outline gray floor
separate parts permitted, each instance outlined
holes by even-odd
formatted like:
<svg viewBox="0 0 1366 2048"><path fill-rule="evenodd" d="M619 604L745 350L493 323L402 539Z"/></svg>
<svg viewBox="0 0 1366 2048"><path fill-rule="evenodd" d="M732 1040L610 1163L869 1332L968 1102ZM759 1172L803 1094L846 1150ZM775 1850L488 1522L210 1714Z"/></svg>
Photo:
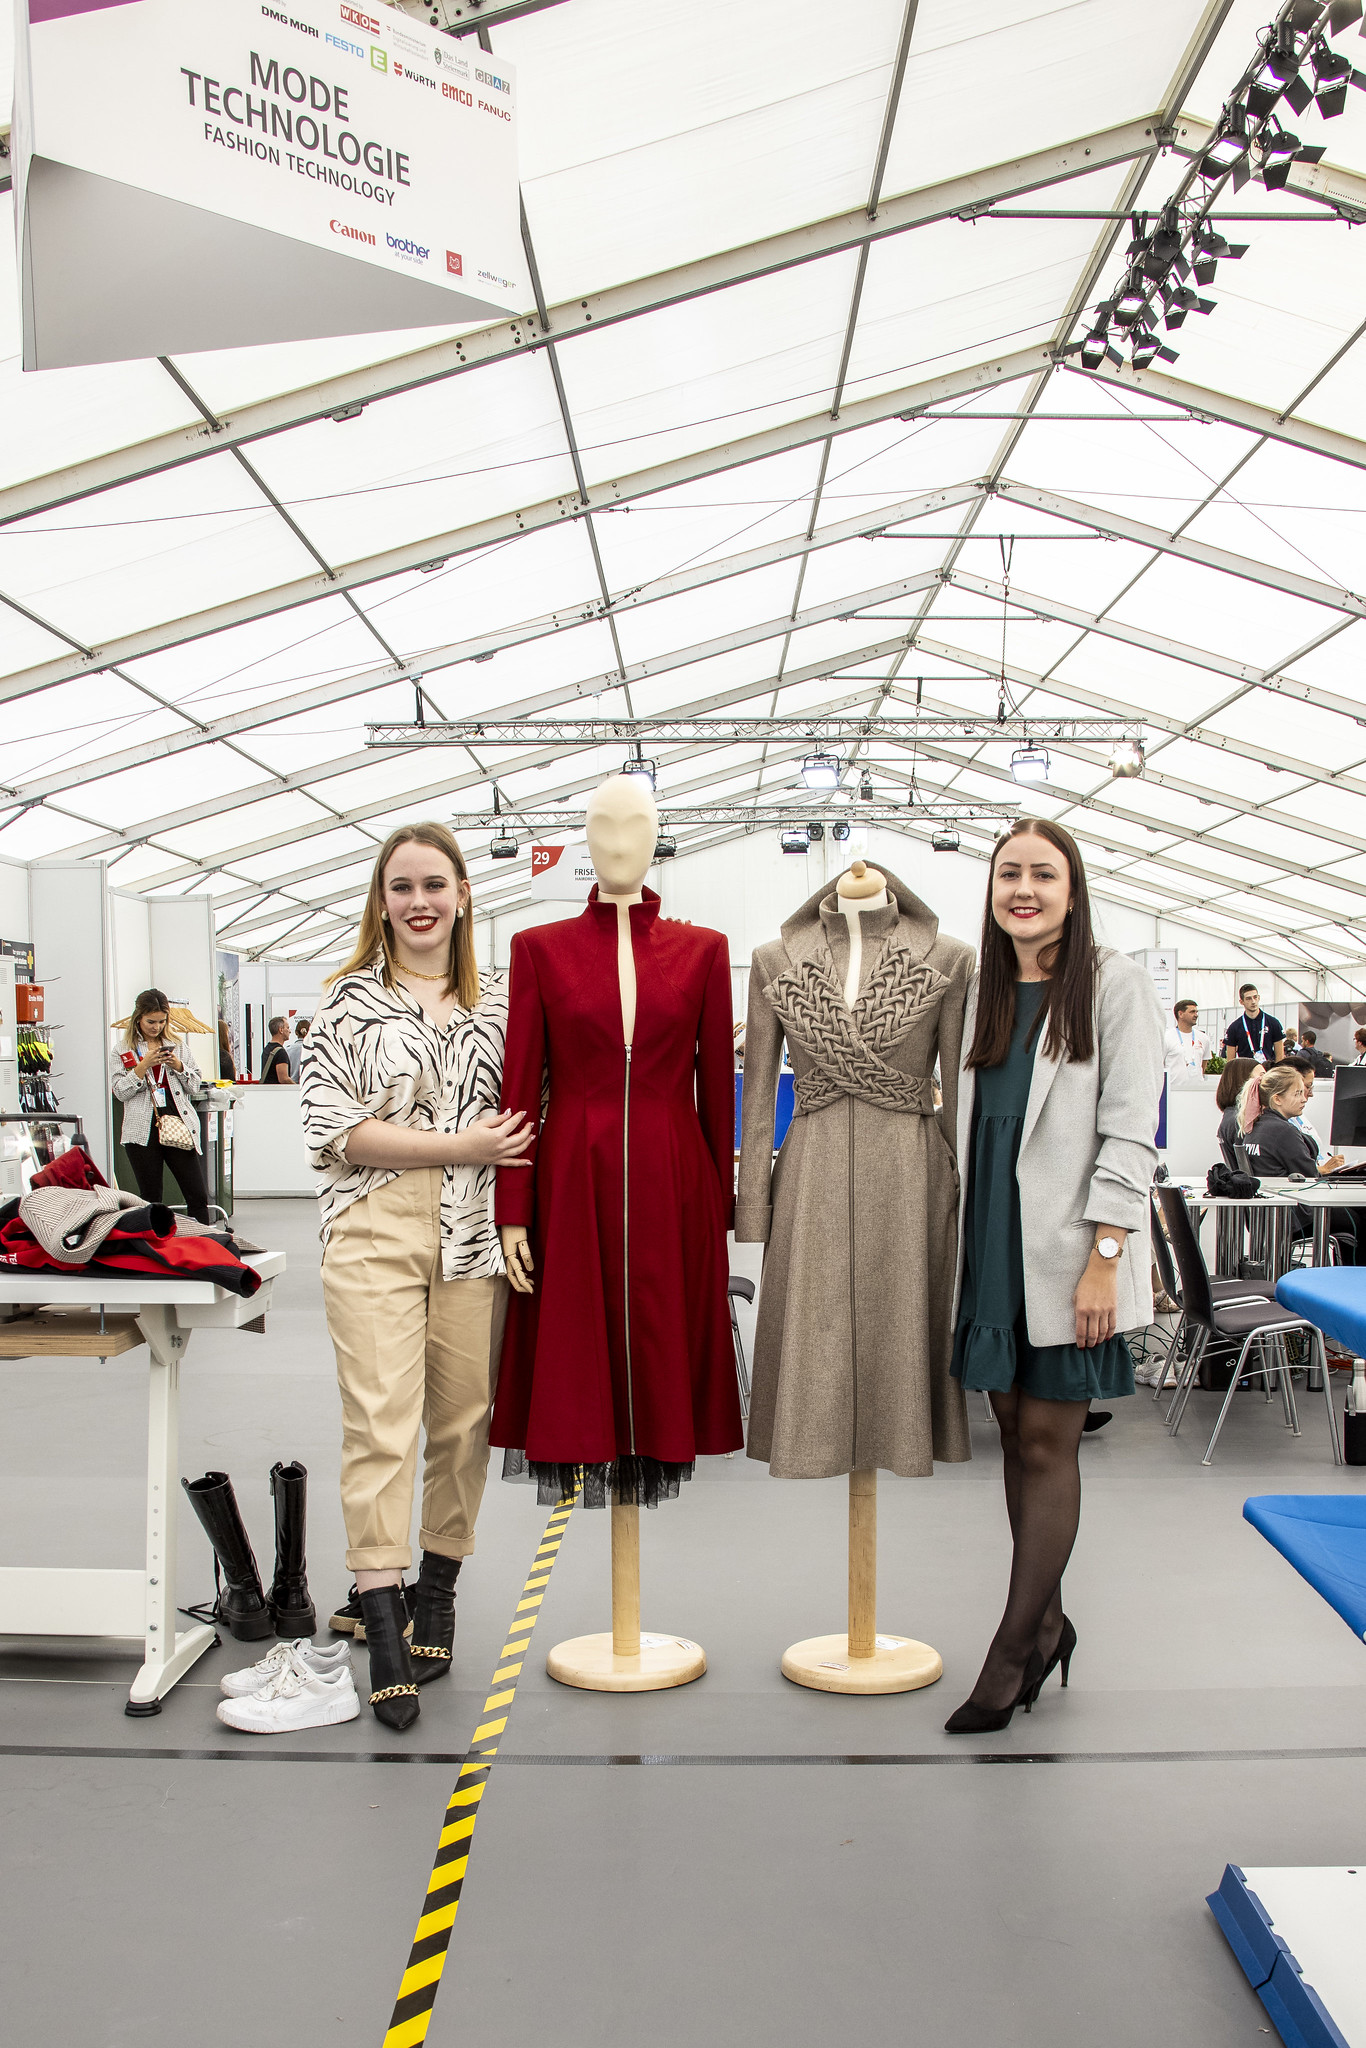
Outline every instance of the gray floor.
<svg viewBox="0 0 1366 2048"><path fill-rule="evenodd" d="M1363 1488L1366 1472L1334 1473L1313 1403L1296 1442L1259 1397L1240 1396L1211 1470L1199 1466L1214 1402L1201 1395L1175 1445L1142 1393L1083 1449L1087 1499L1066 1601L1082 1639L1067 1694L1052 1684L1035 1714L963 1748L940 1725L970 1685L1002 1600L1008 1551L994 1432L973 1408L975 1461L922 1484L882 1480L879 1622L939 1647L946 1677L925 1693L848 1701L788 1686L777 1669L786 1642L844 1625L844 1483L778 1483L742 1458L706 1461L679 1502L643 1519L644 1623L703 1641L711 1668L695 1687L635 1699L564 1691L540 1667L551 1643L608 1623L607 1518L580 1513L570 1525L483 1814L430 2039L438 2048L555 2039L571 2048L828 2042L832 2029L887 2027L916 2042L1066 2048L1263 2044L1269 2025L1202 1904L1226 1863L1353 1863L1366 1852L1357 1782L1366 1752L1366 1650L1240 1518L1249 1493ZM395 1739L372 1720L267 1743L224 1730L213 1717L218 1674L247 1658L231 1646L211 1652L148 1722L122 1716L131 1660L42 1645L0 1653L0 1949L6 2040L137 2048L314 2042L380 2048L450 1788L546 1514L529 1490L492 1481L460 1592L456 1682L426 1690L418 1729ZM346 1590L336 1489L337 1411L317 1281L311 1204L257 1204L242 1219L252 1235L291 1254L265 1336L198 1333L181 1391L182 1471L230 1470L263 1563L270 1549L269 1463L296 1455L311 1468L310 1573L320 1607ZM142 1538L143 1366L136 1355L108 1364L0 1364L0 1558L9 1563L136 1563ZM181 1599L211 1592L209 1552L191 1523L182 1540Z"/></svg>

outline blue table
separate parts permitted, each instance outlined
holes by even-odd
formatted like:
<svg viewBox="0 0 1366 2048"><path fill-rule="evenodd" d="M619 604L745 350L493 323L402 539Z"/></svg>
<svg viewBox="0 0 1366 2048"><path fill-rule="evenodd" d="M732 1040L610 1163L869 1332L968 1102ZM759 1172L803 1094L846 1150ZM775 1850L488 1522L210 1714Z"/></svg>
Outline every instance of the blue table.
<svg viewBox="0 0 1366 2048"><path fill-rule="evenodd" d="M1289 1270L1276 1284L1276 1298L1284 1307L1314 1323L1324 1334L1353 1356L1366 1356L1366 1266L1323 1266Z"/></svg>
<svg viewBox="0 0 1366 2048"><path fill-rule="evenodd" d="M1330 1605L1359 1639L1366 1640L1366 1492L1351 1495L1259 1496L1245 1502L1243 1515Z"/></svg>

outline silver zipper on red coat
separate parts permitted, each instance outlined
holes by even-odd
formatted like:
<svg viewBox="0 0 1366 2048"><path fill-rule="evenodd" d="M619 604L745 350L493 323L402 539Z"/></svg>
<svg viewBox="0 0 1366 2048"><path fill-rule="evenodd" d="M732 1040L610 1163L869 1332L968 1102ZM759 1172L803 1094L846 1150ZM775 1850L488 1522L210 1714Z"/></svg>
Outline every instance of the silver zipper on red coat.
<svg viewBox="0 0 1366 2048"><path fill-rule="evenodd" d="M629 1452L634 1456L636 1449L634 1423L630 1314L629 1197L629 1122L631 1081L632 1045L625 1044L623 1138L623 1296L625 1355L628 1407Z"/></svg>

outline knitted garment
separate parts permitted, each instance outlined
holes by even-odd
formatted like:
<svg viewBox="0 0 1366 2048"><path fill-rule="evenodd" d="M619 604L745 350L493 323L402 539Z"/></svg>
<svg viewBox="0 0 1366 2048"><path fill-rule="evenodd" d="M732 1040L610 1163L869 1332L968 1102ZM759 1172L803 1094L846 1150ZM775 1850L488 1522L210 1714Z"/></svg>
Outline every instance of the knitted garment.
<svg viewBox="0 0 1366 2048"><path fill-rule="evenodd" d="M19 1217L32 1236L54 1261L67 1265L84 1265L94 1256L117 1225L124 1234L159 1236L174 1232L174 1214L163 1204L146 1204L139 1197L118 1189L50 1186L31 1192L19 1202Z"/></svg>

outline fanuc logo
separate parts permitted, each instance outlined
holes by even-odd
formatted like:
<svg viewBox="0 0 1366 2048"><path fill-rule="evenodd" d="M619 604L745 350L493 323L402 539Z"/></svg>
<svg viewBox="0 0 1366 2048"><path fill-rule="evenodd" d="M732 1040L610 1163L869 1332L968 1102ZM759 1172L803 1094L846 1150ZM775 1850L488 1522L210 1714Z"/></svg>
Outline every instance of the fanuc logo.
<svg viewBox="0 0 1366 2048"><path fill-rule="evenodd" d="M338 11L341 19L361 29L371 35L378 35L380 31L378 22L367 14L347 4L342 0Z"/></svg>

